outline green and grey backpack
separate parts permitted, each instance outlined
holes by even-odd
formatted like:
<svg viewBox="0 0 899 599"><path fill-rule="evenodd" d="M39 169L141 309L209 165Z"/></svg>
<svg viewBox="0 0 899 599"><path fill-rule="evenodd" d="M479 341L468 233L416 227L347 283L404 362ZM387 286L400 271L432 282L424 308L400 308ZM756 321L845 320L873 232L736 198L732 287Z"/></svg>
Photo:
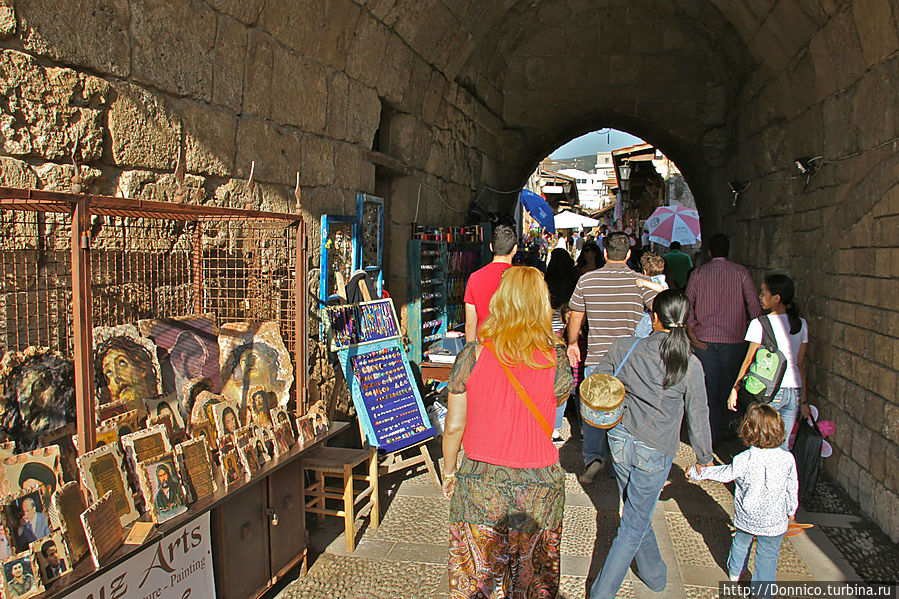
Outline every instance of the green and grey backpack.
<svg viewBox="0 0 899 599"><path fill-rule="evenodd" d="M787 366L787 358L778 348L774 332L768 315L761 315L759 320L763 330L762 342L740 384L739 394L741 401L762 403L766 404L772 401L780 388Z"/></svg>

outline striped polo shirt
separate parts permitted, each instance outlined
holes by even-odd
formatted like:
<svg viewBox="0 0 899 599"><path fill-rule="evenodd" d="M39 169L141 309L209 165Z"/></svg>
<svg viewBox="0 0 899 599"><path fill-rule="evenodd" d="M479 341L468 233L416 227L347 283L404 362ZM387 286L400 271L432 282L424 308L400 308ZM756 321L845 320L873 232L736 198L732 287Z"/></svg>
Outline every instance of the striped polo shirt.
<svg viewBox="0 0 899 599"><path fill-rule="evenodd" d="M655 296L657 292L636 286L636 278L650 279L635 272L622 263L610 263L601 268L587 273L580 277L569 303L571 310L585 312L589 329L585 366L597 366L616 338L633 335L644 311L644 305Z"/></svg>

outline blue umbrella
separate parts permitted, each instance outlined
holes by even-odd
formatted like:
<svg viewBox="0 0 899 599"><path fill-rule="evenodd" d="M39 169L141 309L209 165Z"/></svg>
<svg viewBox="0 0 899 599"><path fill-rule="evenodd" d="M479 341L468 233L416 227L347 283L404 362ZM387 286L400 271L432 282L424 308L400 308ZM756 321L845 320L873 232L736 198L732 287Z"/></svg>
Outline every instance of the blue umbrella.
<svg viewBox="0 0 899 599"><path fill-rule="evenodd" d="M527 189L523 189L520 193L520 201L525 210L545 229L551 233L555 233L554 215L552 210L544 198L537 194Z"/></svg>

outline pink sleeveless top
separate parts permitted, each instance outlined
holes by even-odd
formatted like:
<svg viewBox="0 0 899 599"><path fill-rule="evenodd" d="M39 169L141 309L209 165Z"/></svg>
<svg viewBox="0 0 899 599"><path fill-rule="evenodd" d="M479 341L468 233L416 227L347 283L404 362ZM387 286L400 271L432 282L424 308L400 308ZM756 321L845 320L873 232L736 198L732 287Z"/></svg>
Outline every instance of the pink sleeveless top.
<svg viewBox="0 0 899 599"><path fill-rule="evenodd" d="M466 426L463 437L463 446L467 457L473 460L515 468L542 468L559 462L558 450L516 392L493 353L484 347L465 384L467 397ZM532 369L525 366L516 366L509 368L550 425L554 422L556 407L554 391L555 368ZM538 357L539 361L549 363L545 357Z"/></svg>

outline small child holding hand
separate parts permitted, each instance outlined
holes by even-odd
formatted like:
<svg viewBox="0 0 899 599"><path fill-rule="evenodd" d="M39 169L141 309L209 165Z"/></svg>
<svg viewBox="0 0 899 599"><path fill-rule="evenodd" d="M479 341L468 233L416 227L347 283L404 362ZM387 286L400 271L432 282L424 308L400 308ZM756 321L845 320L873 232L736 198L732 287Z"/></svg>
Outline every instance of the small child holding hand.
<svg viewBox="0 0 899 599"><path fill-rule="evenodd" d="M752 591L754 596L765 596L766 583L774 582L782 539L798 507L798 480L794 456L780 447L786 434L780 414L768 405L754 403L750 405L739 429L739 436L750 448L734 457L731 465L702 467L698 472L695 466L689 471L690 478L696 480L735 481L735 509L734 524L736 529L728 559L729 576L732 581L737 581L747 565L753 538L757 541L756 547L755 570L752 577Z"/></svg>
<svg viewBox="0 0 899 599"><path fill-rule="evenodd" d="M641 265L644 274L650 277L650 281L641 278L637 278L636 283L638 287L648 288L660 293L668 288L664 275L665 261L659 254L652 252L645 252L641 257ZM652 332L651 315L648 311L644 310L643 315L635 331L635 335L639 337L646 337Z"/></svg>

